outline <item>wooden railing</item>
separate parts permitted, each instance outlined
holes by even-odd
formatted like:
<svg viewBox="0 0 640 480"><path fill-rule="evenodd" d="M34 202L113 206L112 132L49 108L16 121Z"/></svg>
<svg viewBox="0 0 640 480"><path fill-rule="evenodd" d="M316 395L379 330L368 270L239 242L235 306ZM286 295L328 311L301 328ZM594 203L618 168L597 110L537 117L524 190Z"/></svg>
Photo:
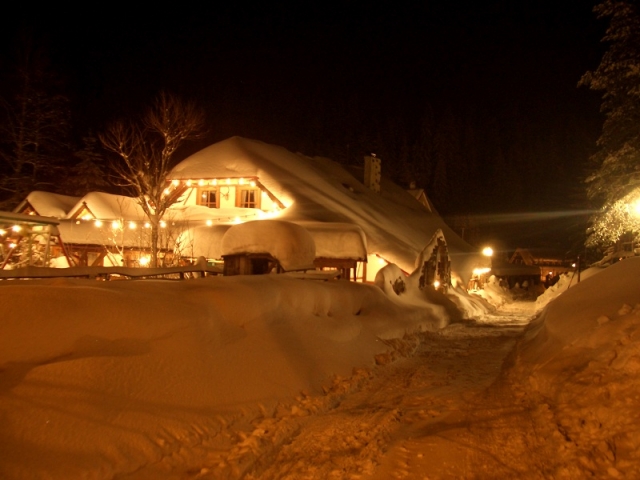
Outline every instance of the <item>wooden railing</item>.
<svg viewBox="0 0 640 480"><path fill-rule="evenodd" d="M8 270L0 270L0 279L30 279L53 278L85 278L103 280L119 279L123 278L130 279L145 279L149 278L178 279L197 278L212 275L222 275L222 266L192 265L176 267L154 268L110 267L73 267L67 268L27 267Z"/></svg>

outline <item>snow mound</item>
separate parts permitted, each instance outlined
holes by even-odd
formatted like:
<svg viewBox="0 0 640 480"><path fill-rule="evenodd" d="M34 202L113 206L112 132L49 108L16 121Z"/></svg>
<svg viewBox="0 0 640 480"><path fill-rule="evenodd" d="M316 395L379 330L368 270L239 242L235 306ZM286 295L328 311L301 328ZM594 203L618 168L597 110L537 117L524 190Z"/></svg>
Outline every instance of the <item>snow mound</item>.
<svg viewBox="0 0 640 480"><path fill-rule="evenodd" d="M173 455L165 447L179 443L185 452L196 452L200 443L212 439L233 413L260 404L266 411L304 391L319 396L336 375L347 379L355 368L374 367L376 356L385 356L390 348L386 339L396 339L413 332L436 329L441 320L428 310L418 311L392 303L377 287L352 282L299 280L282 275L213 277L181 282L147 280L103 282L72 279L0 282L0 302L3 306L3 319L0 325L0 478L82 478L90 472L97 478L114 478Z"/></svg>
<svg viewBox="0 0 640 480"><path fill-rule="evenodd" d="M421 286L421 269L417 269L410 275L406 275L396 264L389 264L378 271L375 280L375 285L379 288L396 304L403 305L418 311L429 311L438 316L441 322L439 328L445 327L448 323L484 314L491 310L491 307L480 299L475 298L466 293L462 288L454 287L449 288L446 294L440 293L430 286Z"/></svg>
<svg viewBox="0 0 640 480"><path fill-rule="evenodd" d="M296 224L278 220L260 220L232 226L222 237L222 255L227 255L251 253L267 253L277 259L285 271L308 269L314 269L313 263L315 258L315 245L312 237L306 229Z"/></svg>
<svg viewBox="0 0 640 480"><path fill-rule="evenodd" d="M636 283L629 280L640 276L640 258L631 258L614 265L568 288L570 276L566 275L555 285L546 291L550 291L556 286L555 293L562 292L556 296L553 302L549 303L538 319L531 325L532 333L537 333L535 340L526 345L526 359L543 356L548 360L562 355L566 348L575 347L578 342L593 348L600 346L611 347L611 337L605 335L598 319L604 317L614 319L624 314L623 305L635 305L640 303L640 292ZM624 332L610 332L614 334L624 334Z"/></svg>
<svg viewBox="0 0 640 480"><path fill-rule="evenodd" d="M479 296L484 299L492 305L497 308L507 303L511 303L513 300L513 296L508 288L500 284L499 280L495 275L491 275L481 290L474 291L473 294Z"/></svg>
<svg viewBox="0 0 640 480"><path fill-rule="evenodd" d="M507 372L520 398L528 398L544 412L549 426L549 439L561 450L557 460L562 466L553 477L564 476L568 478L605 477L636 478L640 468L637 458L640 424L637 420L640 409L640 294L637 281L640 275L640 258L629 258L605 269L570 288L550 302L540 316L530 326L526 336L520 343L516 351L514 367Z"/></svg>
<svg viewBox="0 0 640 480"><path fill-rule="evenodd" d="M553 300L570 288L578 284L576 275L575 277L573 273L560 274L558 281L553 285L546 289L536 300L536 308L541 309Z"/></svg>

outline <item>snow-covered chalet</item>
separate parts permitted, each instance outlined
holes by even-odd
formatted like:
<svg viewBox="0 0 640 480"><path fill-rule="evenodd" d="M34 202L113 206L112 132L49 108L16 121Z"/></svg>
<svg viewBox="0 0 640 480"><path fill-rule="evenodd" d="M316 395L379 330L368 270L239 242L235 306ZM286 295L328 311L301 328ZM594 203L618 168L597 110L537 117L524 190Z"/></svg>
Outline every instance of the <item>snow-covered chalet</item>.
<svg viewBox="0 0 640 480"><path fill-rule="evenodd" d="M382 266L392 262L408 273L415 270L417 258L423 258L435 235L445 239L453 276L466 284L474 268L483 262L482 256L447 226L431 205L424 193L409 192L380 175L380 160L370 156L356 175L330 159L318 157L313 158L262 142L233 136L203 149L180 162L170 173L166 192L179 198L164 218L165 231L161 247L166 257L173 262L203 257L212 262L221 260L225 255L223 238L235 225L264 220L293 223L306 229L315 243L315 267L340 269L351 277L371 280ZM33 191L14 213L57 218L60 249L66 251L72 265L142 265L149 245L144 216L133 198L93 192L82 198ZM263 229L264 244L280 244L279 238L265 238L287 229ZM249 252L256 250L256 245L248 247Z"/></svg>

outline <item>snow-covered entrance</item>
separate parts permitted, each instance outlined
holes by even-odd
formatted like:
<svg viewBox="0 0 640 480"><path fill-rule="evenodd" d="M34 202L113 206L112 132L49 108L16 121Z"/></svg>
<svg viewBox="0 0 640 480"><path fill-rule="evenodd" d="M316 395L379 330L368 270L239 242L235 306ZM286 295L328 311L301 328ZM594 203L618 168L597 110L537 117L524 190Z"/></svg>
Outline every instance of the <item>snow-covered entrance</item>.
<svg viewBox="0 0 640 480"><path fill-rule="evenodd" d="M224 274L228 275L269 273L274 267L279 271L311 270L315 268L313 264L315 256L315 244L309 232L301 226L288 222L276 220L264 220L244 223L231 227L224 235L222 239L222 256L225 263Z"/></svg>

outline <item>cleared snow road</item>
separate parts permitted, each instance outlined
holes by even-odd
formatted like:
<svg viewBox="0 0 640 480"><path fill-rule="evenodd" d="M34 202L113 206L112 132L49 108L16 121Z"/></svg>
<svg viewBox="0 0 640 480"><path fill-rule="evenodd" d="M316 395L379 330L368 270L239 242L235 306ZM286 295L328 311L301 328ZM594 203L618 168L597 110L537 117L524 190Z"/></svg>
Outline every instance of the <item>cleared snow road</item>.
<svg viewBox="0 0 640 480"><path fill-rule="evenodd" d="M465 467L476 469L483 456L481 445L475 445L470 437L468 419L474 409L484 407L475 403L479 393L491 385L500 372L503 362L534 313L534 302L515 302L493 315L452 325L436 333L421 334L414 354L368 373L369 378L358 389L344 396L335 408L293 420L296 426L289 425L290 436L275 447L263 452L242 474L243 479L362 479L379 480L393 478L420 479L474 477L475 473Z"/></svg>

